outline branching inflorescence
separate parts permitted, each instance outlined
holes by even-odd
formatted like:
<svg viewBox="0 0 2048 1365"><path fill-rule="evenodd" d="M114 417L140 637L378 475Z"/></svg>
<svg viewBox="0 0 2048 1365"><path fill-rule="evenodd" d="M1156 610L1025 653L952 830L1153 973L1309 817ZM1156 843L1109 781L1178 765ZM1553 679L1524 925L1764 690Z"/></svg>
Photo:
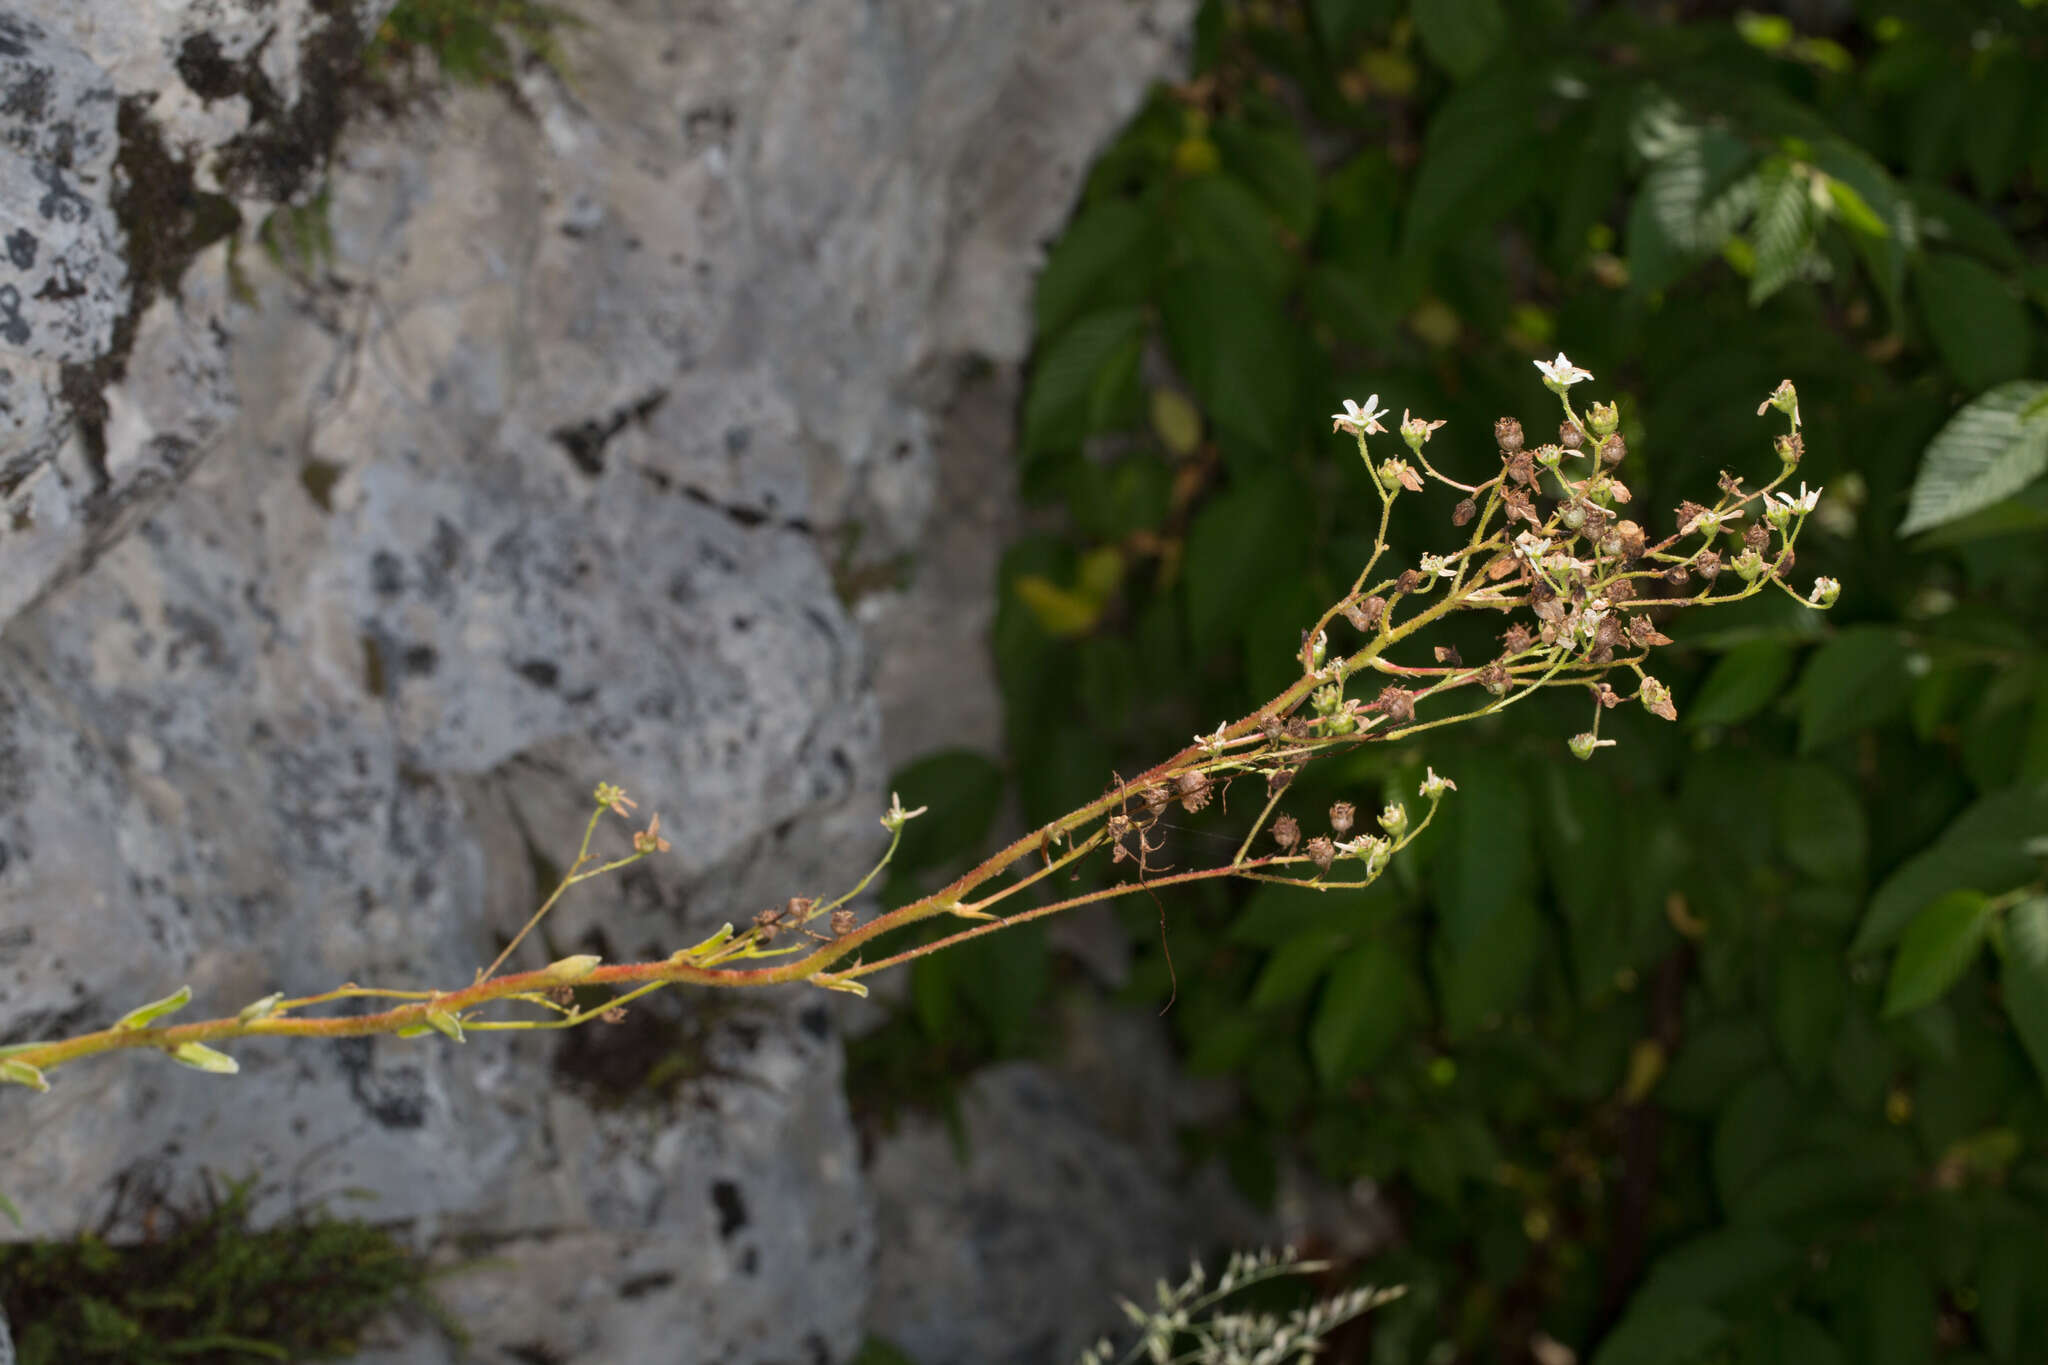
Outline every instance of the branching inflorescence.
<svg viewBox="0 0 2048 1365"><path fill-rule="evenodd" d="M1777 477L1754 491L1724 472L1712 503L1682 502L1671 534L1656 540L1624 513L1632 494L1614 475L1627 451L1613 404L1572 405L1571 388L1593 377L1561 355L1535 364L1563 408L1557 441L1532 447L1513 417L1495 423L1500 468L1486 481L1468 485L1439 472L1425 452L1440 423L1404 415L1396 430L1407 451L1375 460L1368 438L1389 434L1375 395L1334 415L1335 430L1353 435L1380 504L1374 548L1349 589L1302 634L1301 677L1258 709L1205 735L1137 777L1015 841L935 892L861 924L852 905L890 860L914 811L895 800L881 820L891 840L876 868L834 900L797 897L659 961L605 965L596 955L569 956L538 970L499 976L496 971L569 888L668 849L658 816L633 835L631 854L600 862L589 850L603 816L631 817L632 803L617 786L600 786L575 862L510 946L469 985L447 990L386 990L350 984L306 998L265 997L226 1017L183 1025L157 1022L190 1002L189 989L139 1008L98 1032L0 1048L0 1079L46 1090L49 1069L101 1052L146 1047L199 1070L234 1072L235 1062L210 1044L247 1037L441 1033L458 1042L477 1030L566 1028L619 1016L636 999L671 985L742 987L800 982L865 995L864 977L1011 925L1142 890L1229 876L1323 890L1369 886L1430 823L1453 782L1432 772L1419 788L1420 818L1394 800L1367 826L1350 801L1329 807L1326 832L1310 833L1281 805L1296 772L1325 753L1396 740L1492 714L1546 688L1584 688L1593 720L1568 746L1582 760L1613 741L1599 737L1602 713L1630 698L1666 721L1677 717L1670 690L1644 668L1655 648L1670 643L1657 622L1677 607L1732 603L1773 587L1812 607L1832 606L1840 585L1821 577L1804 596L1788 585L1797 540L1819 491L1783 492L1803 453L1796 391L1786 380L1757 409L1784 414L1789 430L1775 438ZM1195 813L1238 779L1260 784L1266 798L1228 860L1182 870L1153 868L1154 828L1174 805ZM1464 544L1400 567L1389 562L1388 530L1398 501L1430 480L1462 494L1451 519ZM1502 612L1499 655L1476 665L1445 644L1411 660L1417 636L1456 612ZM1042 899L1055 874L1102 854L1129 879L1063 898ZM885 956L868 957L869 945L895 931L942 916L975 923ZM397 1002L380 1012L342 1016L309 1014L317 1006L365 997ZM484 1017L487 1005L525 1006L525 1017ZM622 989L596 1005L578 1004L592 987Z"/></svg>

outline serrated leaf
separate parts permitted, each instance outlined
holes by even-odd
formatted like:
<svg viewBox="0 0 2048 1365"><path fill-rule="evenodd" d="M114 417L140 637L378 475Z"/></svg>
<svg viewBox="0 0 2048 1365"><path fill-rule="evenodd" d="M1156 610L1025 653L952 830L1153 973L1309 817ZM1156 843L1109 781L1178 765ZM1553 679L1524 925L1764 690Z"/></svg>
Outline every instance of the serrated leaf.
<svg viewBox="0 0 2048 1365"><path fill-rule="evenodd" d="M2035 874L2035 860L2026 850L2027 841L2048 827L2048 783L2023 783L1983 797L1951 822L1936 841L1896 869L1872 898L1851 949L1852 955L1865 955L1889 947L1914 915L1943 892L1962 886L1997 893L2025 883Z"/></svg>
<svg viewBox="0 0 2048 1365"><path fill-rule="evenodd" d="M189 1042L180 1045L167 1053L173 1060L188 1067L215 1074L236 1074L239 1070L239 1064L230 1056L198 1042Z"/></svg>
<svg viewBox="0 0 2048 1365"><path fill-rule="evenodd" d="M2014 284L1976 260L1949 251L1928 250L1917 261L1913 275L1915 295L1935 349L1955 379L1967 389L1982 390L2017 379L2028 371L2031 357L2032 328L2024 304Z"/></svg>
<svg viewBox="0 0 2048 1365"><path fill-rule="evenodd" d="M1754 307L1798 277L1813 247L1813 209L1810 188L1805 176L1796 172L1788 158L1778 157L1768 161L1759 174L1756 217L1751 228L1756 257L1748 299Z"/></svg>
<svg viewBox="0 0 2048 1365"><path fill-rule="evenodd" d="M1893 630L1869 625L1846 630L1816 650L1806 664L1800 683L1799 751L1807 755L1867 728L1882 724L1905 705L1911 693L1904 644Z"/></svg>
<svg viewBox="0 0 2048 1365"><path fill-rule="evenodd" d="M175 1012L189 1003L193 995L189 986L184 986L171 995L134 1009L116 1021L112 1028L118 1031L134 1031L146 1028L155 1020Z"/></svg>
<svg viewBox="0 0 2048 1365"><path fill-rule="evenodd" d="M1086 310L1139 303L1145 298L1158 262L1156 213L1128 199L1111 198L1084 208L1074 219L1052 249L1039 276L1034 304L1040 337L1053 338Z"/></svg>
<svg viewBox="0 0 2048 1365"><path fill-rule="evenodd" d="M1378 1062L1407 1025L1412 988L1407 960L1392 943L1377 938L1353 948L1333 963L1309 1032L1309 1050L1325 1088L1333 1088L1349 1076Z"/></svg>
<svg viewBox="0 0 2048 1365"><path fill-rule="evenodd" d="M1734 725L1750 718L1778 697L1791 677L1797 652L1789 642L1775 639L1757 639L1733 647L1716 662L1697 695L1682 713L1686 723L1693 728Z"/></svg>
<svg viewBox="0 0 2048 1365"><path fill-rule="evenodd" d="M1211 131L1229 174L1252 189L1278 219L1295 237L1305 236L1314 227L1319 189L1317 174L1297 125L1290 123L1253 127L1237 121L1219 122Z"/></svg>
<svg viewBox="0 0 2048 1365"><path fill-rule="evenodd" d="M1145 321L1144 310L1127 306L1094 313L1077 321L1035 355L1024 405L1022 445L1028 453L1078 446L1110 409L1114 385L1127 374L1133 378Z"/></svg>
<svg viewBox="0 0 2048 1365"><path fill-rule="evenodd" d="M13 1059L0 1059L0 1081L25 1085L40 1092L47 1092L50 1088L42 1070L28 1063Z"/></svg>
<svg viewBox="0 0 2048 1365"><path fill-rule="evenodd" d="M447 1011L438 1009L428 1009L425 1017L428 1024L434 1029L457 1043L465 1041L464 1035L459 1019L453 1014Z"/></svg>
<svg viewBox="0 0 2048 1365"><path fill-rule="evenodd" d="M1275 215L1250 186L1230 175L1217 174L1184 181L1177 187L1172 225L1186 257L1219 270L1254 278L1264 290L1284 294L1297 269L1298 259L1283 242Z"/></svg>
<svg viewBox="0 0 2048 1365"><path fill-rule="evenodd" d="M1658 1257L1630 1305L1632 1313L1654 1306L1685 1304L1714 1304L1779 1275L1799 1262L1799 1249L1775 1233L1762 1229L1723 1227L1693 1238Z"/></svg>
<svg viewBox="0 0 2048 1365"><path fill-rule="evenodd" d="M1413 7L1412 15L1417 35L1429 57L1453 77L1462 81L1486 66L1508 36L1507 17L1498 0L1431 0Z"/></svg>
<svg viewBox="0 0 2048 1365"><path fill-rule="evenodd" d="M1971 400L1947 422L1923 453L1900 536L1909 536L1954 522L2017 493L2048 470L2048 417L2037 406L2048 393L2048 384L2026 380L2004 384Z"/></svg>
<svg viewBox="0 0 2048 1365"><path fill-rule="evenodd" d="M2004 1008L2044 1084L2048 1087L2048 897L2032 897L2008 911L2005 937L2006 953L2000 980Z"/></svg>
<svg viewBox="0 0 2048 1365"><path fill-rule="evenodd" d="M1403 224L1403 254L1412 260L1435 253L1461 234L1457 230L1467 219L1494 222L1502 205L1481 216L1471 212L1510 171L1539 144L1540 135L1529 109L1530 83L1503 81L1474 81L1459 88L1438 106L1429 124Z"/></svg>
<svg viewBox="0 0 2048 1365"><path fill-rule="evenodd" d="M1975 890L1954 890L1921 909L1906 927L1887 984L1883 1009L1885 1018L1895 1018L1931 1004L1945 994L1973 961L1983 943L1993 917L1990 898Z"/></svg>

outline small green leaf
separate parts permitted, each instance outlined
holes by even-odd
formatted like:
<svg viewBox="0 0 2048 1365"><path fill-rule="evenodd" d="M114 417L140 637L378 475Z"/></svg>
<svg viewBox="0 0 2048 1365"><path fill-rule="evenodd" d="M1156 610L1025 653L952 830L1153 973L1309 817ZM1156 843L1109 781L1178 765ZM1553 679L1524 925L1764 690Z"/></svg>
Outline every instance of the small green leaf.
<svg viewBox="0 0 2048 1365"><path fill-rule="evenodd" d="M1918 911L1944 892L1962 886L2005 888L2023 884L2035 873L2036 863L2026 850L2027 840L2048 826L2048 783L2020 784L1981 798L1951 822L1934 843L1899 866L1874 894L1850 949L1851 956L1864 956L1888 948Z"/></svg>
<svg viewBox="0 0 2048 1365"><path fill-rule="evenodd" d="M465 1041L463 1032L459 1019L453 1014L445 1010L429 1008L425 1017L428 1024L437 1031L457 1042Z"/></svg>
<svg viewBox="0 0 2048 1365"><path fill-rule="evenodd" d="M421 1037L433 1031L430 1027L424 1024L416 1024L402 1027L396 1031L395 1036L401 1040L409 1040Z"/></svg>
<svg viewBox="0 0 2048 1365"><path fill-rule="evenodd" d="M2013 496L2048 470L2048 415L2040 411L2040 400L2048 394L2048 383L2023 379L2002 385L1971 400L1946 423L1923 453L1899 536L1910 536L1958 521Z"/></svg>
<svg viewBox="0 0 2048 1365"><path fill-rule="evenodd" d="M1990 898L1975 890L1953 890L1921 910L1906 927L1887 985L1883 1014L1891 1019L1926 1006L1941 997L1970 965L1982 944L1992 918Z"/></svg>
<svg viewBox="0 0 2048 1365"><path fill-rule="evenodd" d="M188 985L171 995L137 1008L120 1018L112 1027L119 1031L134 1031L146 1028L155 1020L175 1012L190 1002L193 995Z"/></svg>
<svg viewBox="0 0 2048 1365"><path fill-rule="evenodd" d="M2048 1086L2048 897L2032 897L2009 910L2005 936L2006 953L2001 975L2001 993L2005 1010L2044 1084Z"/></svg>
<svg viewBox="0 0 2048 1365"><path fill-rule="evenodd" d="M1756 639L1732 648L1719 659L1701 687L1699 694L1681 714L1692 728L1738 724L1759 712L1780 694L1793 673L1796 651L1789 642L1775 639Z"/></svg>
<svg viewBox="0 0 2048 1365"><path fill-rule="evenodd" d="M1749 304L1756 306L1798 277L1813 247L1813 206L1808 179L1794 170L1789 159L1778 157L1767 162L1759 176L1757 214L1751 230L1757 259L1749 290Z"/></svg>
<svg viewBox="0 0 2048 1365"><path fill-rule="evenodd" d="M178 1046L167 1054L176 1062L195 1069L217 1074L236 1074L239 1070L238 1063L231 1057L199 1042L188 1042Z"/></svg>
<svg viewBox="0 0 2048 1365"><path fill-rule="evenodd" d="M42 1071L33 1065L13 1059L0 1059L0 1081L25 1085L41 1092L48 1092L49 1085Z"/></svg>
<svg viewBox="0 0 2048 1365"><path fill-rule="evenodd" d="M275 992L245 1006L237 1014L238 1021L247 1022L268 1017L275 1012L278 1005L285 998L283 992Z"/></svg>
<svg viewBox="0 0 2048 1365"><path fill-rule="evenodd" d="M599 954L577 954L555 961L546 967L543 974L546 980L554 984L572 984L588 977L604 961Z"/></svg>
<svg viewBox="0 0 2048 1365"><path fill-rule="evenodd" d="M1868 626L1848 629L1817 649L1808 661L1800 681L1799 751L1808 754L1887 720L1905 705L1912 689L1906 666L1906 648L1895 632L1884 627Z"/></svg>

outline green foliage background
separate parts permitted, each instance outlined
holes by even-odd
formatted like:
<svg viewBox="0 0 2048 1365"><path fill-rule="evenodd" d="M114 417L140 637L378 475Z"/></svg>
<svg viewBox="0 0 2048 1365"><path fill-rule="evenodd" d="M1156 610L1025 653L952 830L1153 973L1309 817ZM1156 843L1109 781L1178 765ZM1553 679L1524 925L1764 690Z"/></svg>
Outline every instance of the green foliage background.
<svg viewBox="0 0 2048 1365"><path fill-rule="evenodd" d="M1168 1018L1193 1069L1237 1077L1246 1101L1234 1121L1187 1137L1261 1195L1289 1152L1335 1181L1379 1181L1407 1229L1404 1247L1361 1271L1413 1287L1337 1357L1370 1362L1528 1361L1539 1331L1598 1365L2036 1360L2048 1339L2048 537L2048 383L2041 382L2048 285L2048 9L2011 2L1868 3L1827 33L1756 15L1665 21L1554 0L1208 0L1191 82L1158 92L1096 167L1037 292L1038 343L1022 414L1022 489L1059 527L1008 552L996 634L1011 759L940 754L897 776L905 801L955 813L906 849L891 894L902 899L984 839L1006 782L1031 821L1055 816L1290 682L1301 629L1350 582L1371 535L1366 477L1325 414L1365 394L1448 422L1430 453L1452 476L1488 477L1495 416L1556 420L1529 361L1563 348L1621 403L1637 514L1656 536L1725 469L1761 480L1776 469L1757 404L1788 375L1802 396L1808 482L1828 489L1795 576L1833 575L1847 586L1828 617L1783 601L1676 618L1658 670L1680 699L1675 727L1625 708L1606 719L1617 746L1580 765L1564 749L1591 707L1563 696L1407 747L1312 767L1287 804L1305 816L1341 795L1370 810L1432 766L1460 782L1439 829L1370 893L1184 888L1165 896L1179 997ZM911 1008L855 1052L855 1087L871 1097L934 1092L967 1061L1025 1050L1060 968L1030 927L915 965ZM1124 904L1137 960L1129 998L1156 1007L1171 990L1152 903ZM1446 547L1449 503L1403 499L1396 554Z"/></svg>

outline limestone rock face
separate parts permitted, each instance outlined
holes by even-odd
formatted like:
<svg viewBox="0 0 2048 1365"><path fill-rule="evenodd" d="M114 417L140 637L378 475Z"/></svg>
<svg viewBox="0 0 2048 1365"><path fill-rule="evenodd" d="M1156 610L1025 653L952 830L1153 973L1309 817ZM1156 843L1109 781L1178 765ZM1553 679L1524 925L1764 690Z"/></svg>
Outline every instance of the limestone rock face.
<svg viewBox="0 0 2048 1365"><path fill-rule="evenodd" d="M520 962L573 951L658 956L782 896L840 889L878 852L885 769L867 628L932 613L915 573L947 439L964 373L995 368L1007 393L1028 338L1029 283L1094 151L1173 62L1190 0L607 3L576 6L559 70L529 62L513 90L446 90L401 116L338 116L335 46L359 42L384 6L321 0L35 0L0 17L0 313L0 344L0 1042L87 1029L189 982L195 1018L229 1012L273 990L462 984L521 923L577 841L597 781L620 781L662 819L675 851L571 896ZM93 1224L122 1191L176 1195L203 1171L259 1177L264 1217L348 1194L347 1211L409 1220L421 1242L482 1240L514 1266L449 1282L483 1357L708 1361L847 1360L858 1345L876 1235L827 1011L795 992L735 1002L659 996L611 1032L232 1045L243 1072L229 1080L131 1054L58 1071L50 1096L0 1092L1 1176L35 1237ZM262 213L319 195L326 248L273 260L252 241ZM869 566L910 555L914 586L851 603ZM929 668L904 674L889 714L917 717L914 688L960 689ZM392 1360L453 1359L430 1333L394 1345ZM597 847L621 850L626 830L608 817Z"/></svg>
<svg viewBox="0 0 2048 1365"><path fill-rule="evenodd" d="M232 329L222 291L183 289L194 256L310 192L341 127L364 40L393 0L186 0L139 5L123 0L34 0L0 11L0 346L0 623L84 567L167 494L217 440L237 409L226 345Z"/></svg>

